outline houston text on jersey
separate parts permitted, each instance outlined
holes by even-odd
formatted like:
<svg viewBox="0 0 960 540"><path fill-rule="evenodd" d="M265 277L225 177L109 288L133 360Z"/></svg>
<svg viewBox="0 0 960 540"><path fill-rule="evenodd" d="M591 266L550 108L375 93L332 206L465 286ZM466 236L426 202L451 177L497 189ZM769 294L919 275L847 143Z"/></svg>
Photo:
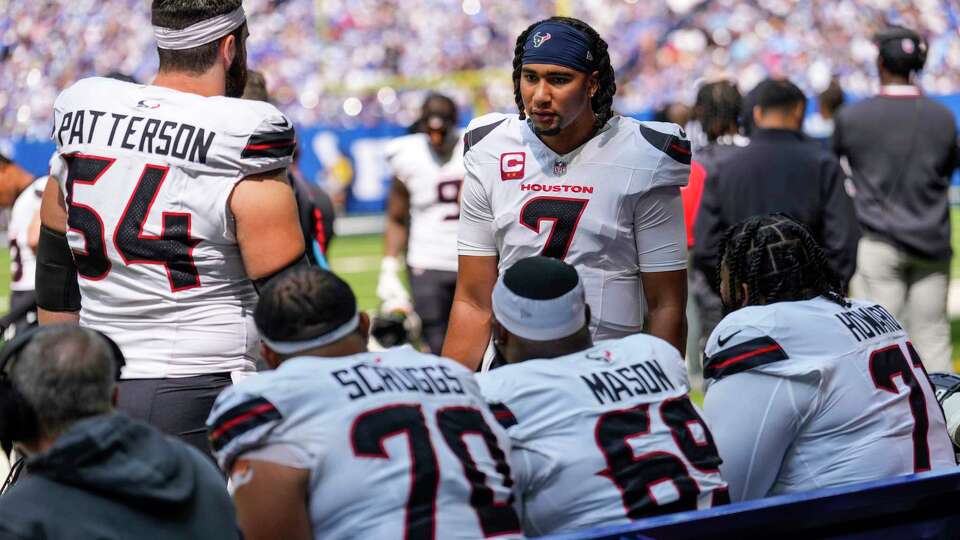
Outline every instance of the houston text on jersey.
<svg viewBox="0 0 960 540"><path fill-rule="evenodd" d="M630 366L614 369L595 371L588 376L580 375L582 380L592 392L600 404L604 404L608 402L620 401L625 397L633 397L639 394L658 393L666 390L675 388L658 362L653 360L647 360Z"/></svg>
<svg viewBox="0 0 960 540"><path fill-rule="evenodd" d="M879 305L863 307L835 314L836 318L848 329L858 342L876 337L883 334L901 331L902 327L897 321L886 309Z"/></svg>
<svg viewBox="0 0 960 540"><path fill-rule="evenodd" d="M331 374L338 384L346 388L350 388L349 398L353 400L382 392L413 392L429 394L464 394L464 390L460 382L447 366L433 366L393 368L367 363L359 363L348 368L335 371Z"/></svg>
<svg viewBox="0 0 960 540"><path fill-rule="evenodd" d="M55 128L59 146L79 144L99 144L184 159L193 162L205 164L216 133L189 124L137 116L131 116L94 110L79 110L64 113L60 126Z"/></svg>

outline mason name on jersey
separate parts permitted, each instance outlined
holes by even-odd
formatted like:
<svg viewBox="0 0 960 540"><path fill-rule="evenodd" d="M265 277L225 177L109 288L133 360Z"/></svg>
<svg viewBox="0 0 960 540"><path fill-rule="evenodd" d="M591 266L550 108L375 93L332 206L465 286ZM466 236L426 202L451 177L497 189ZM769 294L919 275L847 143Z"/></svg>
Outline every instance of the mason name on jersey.
<svg viewBox="0 0 960 540"><path fill-rule="evenodd" d="M622 367L611 366L606 369L602 369L579 375L580 379L586 384L601 405L619 401L641 395L656 394L671 390L676 390L674 383L669 378L657 359L649 359ZM598 354L610 354L606 352Z"/></svg>

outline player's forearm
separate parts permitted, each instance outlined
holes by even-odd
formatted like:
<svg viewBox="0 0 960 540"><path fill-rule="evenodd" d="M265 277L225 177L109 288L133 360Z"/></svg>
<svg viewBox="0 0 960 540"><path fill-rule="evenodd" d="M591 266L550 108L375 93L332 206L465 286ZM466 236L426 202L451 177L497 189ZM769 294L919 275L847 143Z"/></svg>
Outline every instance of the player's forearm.
<svg viewBox="0 0 960 540"><path fill-rule="evenodd" d="M38 318L39 325L66 324L78 324L80 317L79 312L59 312L49 311L42 308L37 308Z"/></svg>
<svg viewBox="0 0 960 540"><path fill-rule="evenodd" d="M474 371L479 367L490 338L491 328L492 312L489 307L483 307L462 298L455 297L452 307L446 335L441 355L456 360Z"/></svg>
<svg viewBox="0 0 960 540"><path fill-rule="evenodd" d="M685 348L686 344L687 324L685 313L685 306L671 305L652 307L648 309L649 325L649 333L666 341L678 349L683 357L686 353Z"/></svg>
<svg viewBox="0 0 960 540"><path fill-rule="evenodd" d="M409 232L409 228L404 222L397 220L392 216L388 215L386 220L384 240L384 256L389 257L398 257L406 248Z"/></svg>

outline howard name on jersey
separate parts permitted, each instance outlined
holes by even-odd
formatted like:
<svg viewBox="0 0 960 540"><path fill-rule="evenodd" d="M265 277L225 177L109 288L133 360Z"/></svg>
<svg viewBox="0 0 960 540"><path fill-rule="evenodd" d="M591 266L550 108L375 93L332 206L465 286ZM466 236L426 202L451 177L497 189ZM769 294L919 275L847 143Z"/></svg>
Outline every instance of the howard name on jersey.
<svg viewBox="0 0 960 540"><path fill-rule="evenodd" d="M252 355L258 341L251 313L257 297L243 266L227 201L236 183L245 177L289 166L295 146L293 125L274 107L266 103L222 97L205 97L161 87L140 85L104 78L88 78L71 85L56 99L53 138L59 150L51 161L51 175L56 177L68 206L67 237L77 262L82 299L81 323L105 332L118 342L128 360L124 378L193 376L205 373L253 369Z"/></svg>
<svg viewBox="0 0 960 540"><path fill-rule="evenodd" d="M416 133L394 139L386 146L386 157L395 178L404 184L410 196L410 231L406 255L408 265L415 268L448 271L457 271L457 231L459 215L459 196L464 174L462 155L463 143L460 136L447 162L440 162L433 150L426 134Z"/></svg>
<svg viewBox="0 0 960 540"><path fill-rule="evenodd" d="M624 523L647 516L708 507L726 500L726 487L718 471L720 461L709 430L689 400L686 370L677 350L664 341L644 334L600 342L589 350L549 360L532 360L500 367L477 376L483 394L510 437L518 497L517 506L526 534L538 536L605 524Z"/></svg>
<svg viewBox="0 0 960 540"><path fill-rule="evenodd" d="M408 346L339 358L300 357L284 362L277 370L261 373L224 391L217 399L208 422L212 446L221 465L227 471L238 457L266 460L310 471L309 511L315 538L336 539L369 538L450 538L519 537L519 521L511 505L513 480L508 462L509 440L484 402L471 372L454 361L420 353Z"/></svg>
<svg viewBox="0 0 960 540"><path fill-rule="evenodd" d="M785 459L770 494L833 486L955 465L953 450L946 431L944 416L922 364L902 325L883 307L871 302L853 300L849 309L820 296L811 300L745 307L724 318L707 341L704 375L711 385L747 370L813 385L812 401L802 400L794 405L805 426Z"/></svg>
<svg viewBox="0 0 960 540"><path fill-rule="evenodd" d="M684 227L677 189L688 181L691 154L689 143L680 127L670 123L642 122L615 115L597 135L567 155L558 155L540 141L526 122L515 115L491 114L474 119L466 129L464 165L466 172L461 203L459 250L461 255L498 255L501 272L522 258L538 255L557 257L575 266L584 282L597 338L621 337L641 331L643 323L643 297L639 273L670 271L686 268ZM665 209L651 206L658 194L676 196L677 209ZM672 210L678 213L666 234L637 231L670 220Z"/></svg>

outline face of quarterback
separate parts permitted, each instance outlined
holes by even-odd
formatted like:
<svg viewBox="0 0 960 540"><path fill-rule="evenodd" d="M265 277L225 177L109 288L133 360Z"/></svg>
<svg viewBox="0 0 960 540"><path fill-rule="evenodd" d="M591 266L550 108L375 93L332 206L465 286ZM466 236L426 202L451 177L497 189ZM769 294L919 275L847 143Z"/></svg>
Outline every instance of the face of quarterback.
<svg viewBox="0 0 960 540"><path fill-rule="evenodd" d="M598 89L598 73L589 74L562 66L547 64L527 64L522 67L520 79L520 90L526 114L530 119L535 133L542 136L556 136L579 120L593 122L593 112L591 106L591 97Z"/></svg>
<svg viewBox="0 0 960 540"><path fill-rule="evenodd" d="M230 97L239 98L243 95L247 79L247 62L245 42L249 34L245 25L244 25L240 40L230 39L230 35L226 41L225 39L226 51L233 50L232 59L229 64L226 75L225 88L225 96Z"/></svg>

